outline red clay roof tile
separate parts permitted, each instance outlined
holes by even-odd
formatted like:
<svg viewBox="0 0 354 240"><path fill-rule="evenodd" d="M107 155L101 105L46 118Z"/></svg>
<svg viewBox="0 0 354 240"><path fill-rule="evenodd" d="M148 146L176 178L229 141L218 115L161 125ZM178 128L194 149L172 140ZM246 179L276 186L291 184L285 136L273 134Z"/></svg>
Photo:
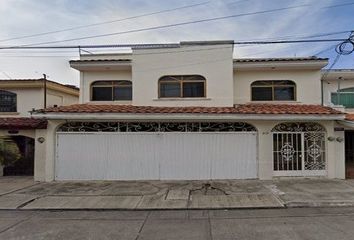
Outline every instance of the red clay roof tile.
<svg viewBox="0 0 354 240"><path fill-rule="evenodd" d="M54 113L115 113L148 114L175 114L179 113L186 114L327 114L343 114L343 113L332 108L319 105L286 104L244 104L236 105L233 107L167 107L145 106L121 105L111 105L107 104L103 105L89 104L73 104L75 105L48 108L43 110L38 110L35 112Z"/></svg>
<svg viewBox="0 0 354 240"><path fill-rule="evenodd" d="M354 121L354 114L353 113L351 114L346 114L346 115L345 119L350 121Z"/></svg>
<svg viewBox="0 0 354 240"><path fill-rule="evenodd" d="M0 118L0 129L46 129L47 127L47 121L43 119L25 118L14 118L10 117L8 118Z"/></svg>

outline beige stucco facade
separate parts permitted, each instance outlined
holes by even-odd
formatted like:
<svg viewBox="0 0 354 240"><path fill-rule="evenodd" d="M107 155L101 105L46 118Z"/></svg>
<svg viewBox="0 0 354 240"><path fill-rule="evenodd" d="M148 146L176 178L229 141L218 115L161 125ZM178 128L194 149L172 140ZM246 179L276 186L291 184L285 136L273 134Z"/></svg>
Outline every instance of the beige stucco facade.
<svg viewBox="0 0 354 240"><path fill-rule="evenodd" d="M100 81L121 80L127 80L132 81L132 74L130 70L111 70L107 71L85 71L81 73L80 86L80 103L86 103L88 102L95 103L95 101L91 101L91 90L90 88L92 83L96 81ZM109 102L111 105L112 103L119 104L124 104L131 103L131 101L127 102L128 101L120 102L116 101L114 102ZM98 102L96 103L102 104L102 102ZM134 84L133 82L133 86L135 86Z"/></svg>
<svg viewBox="0 0 354 240"><path fill-rule="evenodd" d="M321 74L320 70L286 69L269 69L265 70L263 69L259 70L255 69L239 70L236 68L233 75L234 77L234 103L237 104L251 103L251 84L256 81L263 80L289 80L293 81L296 85L296 101L282 102L284 103L317 104L321 104L321 81L320 83Z"/></svg>
<svg viewBox="0 0 354 240"><path fill-rule="evenodd" d="M233 79L232 75L233 67L232 59L233 51L233 47L230 43L215 47L207 46L192 46L186 45L176 49L160 49L156 50L146 49L141 49L133 50L132 59L133 100L133 105L162 106L212 106L216 107L223 106L233 106ZM158 92L158 80L162 77L168 75L201 75L207 79L206 86L206 98L200 99L180 99L176 100L170 99L159 99Z"/></svg>
<svg viewBox="0 0 354 240"><path fill-rule="evenodd" d="M110 63L103 63L79 66L72 66L81 71L80 78L80 103L107 104L131 104L137 106L204 106L225 107L252 102L251 97L251 85L254 81L265 80L292 80L296 85L296 100L277 102L281 103L310 104L321 104L321 69L328 63L324 60L313 63L312 61L293 62L257 63L235 63L232 56L233 48L231 44L225 44L216 46L206 46L182 45L178 48L156 49L134 49L131 54L102 55L91 57L87 55L83 56L81 60L97 60L99 56L103 59L125 59L131 61L117 65ZM158 97L158 80L165 75L200 75L206 77L206 98L162 99ZM132 81L133 91L132 101L121 101L99 102L91 101L91 83L102 80L127 80Z"/></svg>

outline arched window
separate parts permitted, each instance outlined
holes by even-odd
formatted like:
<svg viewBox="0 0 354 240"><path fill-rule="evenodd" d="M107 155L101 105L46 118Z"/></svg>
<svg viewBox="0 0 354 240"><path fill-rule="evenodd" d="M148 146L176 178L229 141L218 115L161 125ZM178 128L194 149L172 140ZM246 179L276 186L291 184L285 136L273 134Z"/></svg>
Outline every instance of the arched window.
<svg viewBox="0 0 354 240"><path fill-rule="evenodd" d="M94 101L128 101L132 100L132 81L121 80L117 81L97 81L91 84L91 100Z"/></svg>
<svg viewBox="0 0 354 240"><path fill-rule="evenodd" d="M0 112L16 112L17 110L17 95L14 93L8 91L2 90L0 90Z"/></svg>
<svg viewBox="0 0 354 240"><path fill-rule="evenodd" d="M273 81L268 80L264 81L256 81L251 84L251 89L252 95L251 97L252 101L295 101L296 99L296 85L293 81L285 80L277 80Z"/></svg>
<svg viewBox="0 0 354 240"><path fill-rule="evenodd" d="M164 76L159 79L159 98L185 98L206 97L206 80L203 76L197 75L176 75L172 76Z"/></svg>

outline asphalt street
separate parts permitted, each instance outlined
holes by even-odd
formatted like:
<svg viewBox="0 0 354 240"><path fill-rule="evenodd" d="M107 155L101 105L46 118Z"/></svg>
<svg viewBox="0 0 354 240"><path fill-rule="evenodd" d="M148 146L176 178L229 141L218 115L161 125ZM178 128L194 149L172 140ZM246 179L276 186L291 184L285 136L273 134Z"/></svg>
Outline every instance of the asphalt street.
<svg viewBox="0 0 354 240"><path fill-rule="evenodd" d="M323 240L352 240L354 235L354 208L340 207L331 208L303 208L269 209L216 210L176 210L154 211L40 211L18 210L0 210L0 239L36 239L122 239L127 240L146 239L157 240L162 239L167 240L182 239L186 240L191 239L195 240L204 239L230 239L274 240L279 239L296 240L300 239Z"/></svg>

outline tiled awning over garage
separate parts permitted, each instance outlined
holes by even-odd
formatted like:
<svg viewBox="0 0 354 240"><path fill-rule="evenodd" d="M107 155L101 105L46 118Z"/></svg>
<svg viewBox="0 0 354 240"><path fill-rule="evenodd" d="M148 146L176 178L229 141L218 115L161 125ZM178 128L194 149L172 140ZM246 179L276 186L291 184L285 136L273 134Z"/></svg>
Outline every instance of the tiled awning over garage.
<svg viewBox="0 0 354 240"><path fill-rule="evenodd" d="M135 114L139 113L144 114L294 114L299 115L303 114L318 115L341 115L343 113L332 108L319 105L291 104L239 104L232 107L170 107L148 106L119 105L107 104L101 105L95 104L73 104L75 105L48 108L43 110L37 110L33 113L129 113Z"/></svg>
<svg viewBox="0 0 354 240"><path fill-rule="evenodd" d="M47 120L41 119L28 118L22 117L24 118L0 118L0 129L14 129L18 130L19 129L23 130L30 129L46 129L47 127Z"/></svg>

